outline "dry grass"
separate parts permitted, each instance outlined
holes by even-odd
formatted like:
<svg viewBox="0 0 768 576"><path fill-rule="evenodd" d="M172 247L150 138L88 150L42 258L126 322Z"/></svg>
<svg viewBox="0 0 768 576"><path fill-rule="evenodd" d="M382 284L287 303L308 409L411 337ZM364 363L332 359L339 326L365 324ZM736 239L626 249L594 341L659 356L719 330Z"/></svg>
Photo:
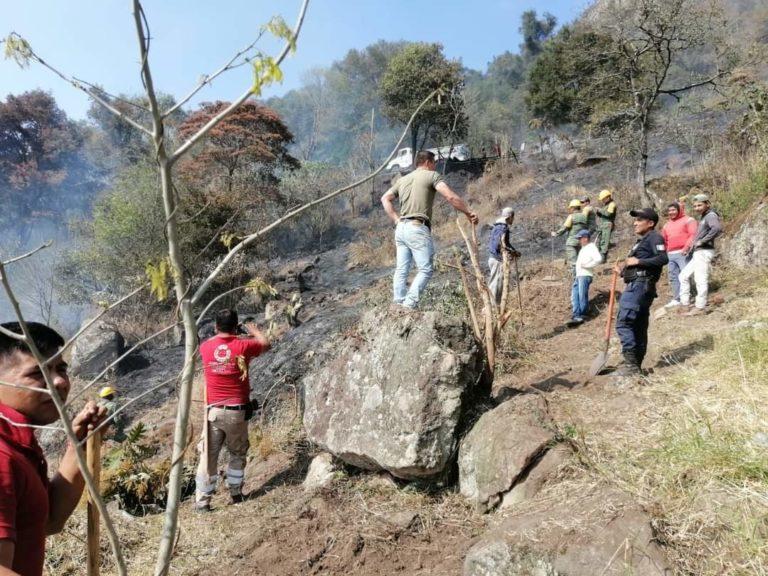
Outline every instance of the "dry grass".
<svg viewBox="0 0 768 576"><path fill-rule="evenodd" d="M752 278L749 283L742 277L721 279L725 285L747 293L724 308L724 320L711 319L706 332L697 324L676 327L665 343L675 349L664 358L673 366L650 377L647 386L624 397L633 399L626 405L612 404L607 400L597 406L588 398L571 395L567 399L574 414L590 414L572 426L584 468L573 479L577 492L601 482L633 495L655 514L657 534L666 545L681 574L712 575L768 574L768 392L768 319L764 307L768 294L766 280ZM747 323L739 326L734 319L748 319Z"/></svg>
<svg viewBox="0 0 768 576"><path fill-rule="evenodd" d="M350 269L357 267L366 268L379 268L393 266L395 262L395 247L391 237L389 228L370 229L359 236L363 239L349 244L347 262Z"/></svg>

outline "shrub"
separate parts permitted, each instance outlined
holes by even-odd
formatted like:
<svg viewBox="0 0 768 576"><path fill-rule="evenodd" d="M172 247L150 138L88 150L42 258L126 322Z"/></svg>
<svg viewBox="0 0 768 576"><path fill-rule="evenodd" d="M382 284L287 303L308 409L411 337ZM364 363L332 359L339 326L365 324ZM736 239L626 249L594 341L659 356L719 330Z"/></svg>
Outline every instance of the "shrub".
<svg viewBox="0 0 768 576"><path fill-rule="evenodd" d="M118 448L108 454L105 465L103 480L105 498L118 500L120 508L135 516L142 516L148 513L161 511L167 501L167 485L170 468L170 460L150 461L156 453L156 448L146 441L146 428L140 423L129 430L125 439ZM185 469L182 490L182 497L191 495L194 490L194 472L188 465Z"/></svg>

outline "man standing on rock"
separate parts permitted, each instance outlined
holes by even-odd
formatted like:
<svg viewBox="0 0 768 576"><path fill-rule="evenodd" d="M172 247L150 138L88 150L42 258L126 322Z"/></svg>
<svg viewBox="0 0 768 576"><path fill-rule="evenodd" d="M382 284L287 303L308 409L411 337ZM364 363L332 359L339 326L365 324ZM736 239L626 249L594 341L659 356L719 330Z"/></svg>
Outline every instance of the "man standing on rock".
<svg viewBox="0 0 768 576"><path fill-rule="evenodd" d="M615 374L628 376L641 374L641 365L647 350L647 337L650 307L657 295L656 284L661 275L663 267L669 262L663 237L655 229L659 219L658 214L651 208L630 211L630 215L634 218L633 229L639 239L633 247L623 265L615 267L624 280L626 287L620 298L616 328L622 347L623 361Z"/></svg>
<svg viewBox="0 0 768 576"><path fill-rule="evenodd" d="M216 335L200 345L206 388L206 428L200 447L201 455L196 478L196 510L202 512L210 511L210 502L215 491L219 453L225 445L230 456L226 474L226 479L233 504L243 501L242 488L247 453L249 446L248 423L253 411L248 374L249 361L270 349L270 343L255 324L248 323L243 326L249 335L241 338L237 334L239 324L237 311L226 309L218 312L215 319Z"/></svg>
<svg viewBox="0 0 768 576"><path fill-rule="evenodd" d="M718 214L712 210L709 197L705 194L697 194L693 197L694 209L701 217L695 238L687 253L692 255L691 259L680 274L680 303L686 307L690 307L691 279L695 281L697 293L694 306L684 314L691 316L704 314L707 303L709 278L711 271L711 265L715 252L715 240L722 232L722 225Z"/></svg>
<svg viewBox="0 0 768 576"><path fill-rule="evenodd" d="M0 334L0 387L0 576L41 576L43 572L46 536L60 532L81 499L85 483L77 463L75 448L69 444L60 462L57 473L49 480L46 458L35 437L34 427L51 425L59 419L59 414L49 394L41 369L26 344L6 334ZM31 322L27 324L35 346L45 358L55 357L65 342L58 333L43 324ZM71 423L77 438L82 439L103 421L106 410L89 401ZM62 399L66 401L70 388L67 364L60 355L48 364L51 380ZM21 326L14 322L1 325L6 332L22 334Z"/></svg>
<svg viewBox="0 0 768 576"><path fill-rule="evenodd" d="M514 220L515 214L513 208L506 207L501 211L501 216L494 224L490 235L488 249L489 255L488 264L490 272L488 282L488 286L495 301L497 306L501 304L503 288L503 251L506 251L510 258L518 258L521 254L511 246L509 234L509 230Z"/></svg>
<svg viewBox="0 0 768 576"><path fill-rule="evenodd" d="M478 218L458 195L454 193L439 173L435 171L435 155L431 152L421 150L416 155L416 169L396 182L382 197L381 201L386 213L395 224L395 237L397 261L393 282L394 302L407 308L416 309L421 295L433 273L434 246L431 233L433 204L436 192L440 194L457 210L465 214L472 224L477 224ZM416 265L417 273L409 289L407 285L407 280L412 262ZM400 215L394 208L394 199L399 199Z"/></svg>
<svg viewBox="0 0 768 576"><path fill-rule="evenodd" d="M612 197L612 191L605 189L600 192L598 199L602 203L602 207L596 208L597 228L599 236L597 243L604 262L607 262L607 256L610 246L612 234L615 227L615 221L617 210L617 206Z"/></svg>

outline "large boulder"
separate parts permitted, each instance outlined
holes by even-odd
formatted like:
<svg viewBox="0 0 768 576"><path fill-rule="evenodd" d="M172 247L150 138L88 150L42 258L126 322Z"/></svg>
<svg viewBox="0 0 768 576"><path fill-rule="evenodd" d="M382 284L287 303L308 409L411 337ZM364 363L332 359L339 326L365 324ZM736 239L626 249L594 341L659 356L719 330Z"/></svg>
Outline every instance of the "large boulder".
<svg viewBox="0 0 768 576"><path fill-rule="evenodd" d="M461 493L480 508L492 508L499 504L505 495L527 478L554 442L555 437L554 428L548 416L544 400L536 394L525 394L510 399L491 411L484 413L461 443L459 454L459 480Z"/></svg>
<svg viewBox="0 0 768 576"><path fill-rule="evenodd" d="M444 471L456 449L459 423L467 400L474 392L482 370L481 356L470 329L462 320L431 313L373 310L365 314L353 331L348 332L337 348L337 356L304 380L305 396L304 425L310 440L347 463L365 469L386 470L396 477L410 479L433 477Z"/></svg>
<svg viewBox="0 0 768 576"><path fill-rule="evenodd" d="M123 354L125 350L125 342L123 336L114 328L102 321L98 321L77 339L73 347L70 363L70 373L81 378L92 378L96 376Z"/></svg>
<svg viewBox="0 0 768 576"><path fill-rule="evenodd" d="M750 213L738 231L726 245L725 254L727 261L736 266L741 268L768 267L768 201L763 201Z"/></svg>

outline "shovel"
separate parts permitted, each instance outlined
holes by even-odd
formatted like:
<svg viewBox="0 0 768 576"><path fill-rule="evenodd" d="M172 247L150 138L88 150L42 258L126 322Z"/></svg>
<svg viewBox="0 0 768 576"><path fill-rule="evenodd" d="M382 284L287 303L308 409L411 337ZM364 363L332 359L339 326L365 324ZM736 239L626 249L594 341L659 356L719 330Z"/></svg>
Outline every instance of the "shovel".
<svg viewBox="0 0 768 576"><path fill-rule="evenodd" d="M614 267L612 278L610 291L608 313L603 346L603 350L599 353L593 361L589 370L588 379L590 379L597 375L603 368L607 362L609 345L610 341L612 323L614 314L616 285L618 277L618 273Z"/></svg>

